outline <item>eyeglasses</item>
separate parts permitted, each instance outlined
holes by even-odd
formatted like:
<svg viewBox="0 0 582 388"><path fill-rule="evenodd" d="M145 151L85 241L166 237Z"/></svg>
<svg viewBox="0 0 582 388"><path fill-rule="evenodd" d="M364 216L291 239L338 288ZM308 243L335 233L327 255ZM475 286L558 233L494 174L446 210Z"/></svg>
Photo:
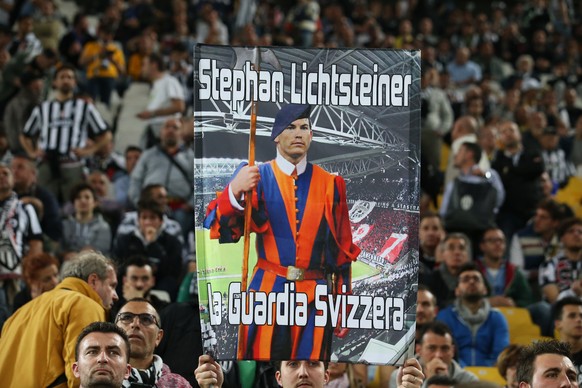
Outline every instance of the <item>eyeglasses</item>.
<svg viewBox="0 0 582 388"><path fill-rule="evenodd" d="M144 326L150 326L154 324L159 327L160 326L155 316L151 314L147 313L136 314L129 312L125 312L123 313L119 313L116 318L116 323L120 322L124 324L130 324L134 321L135 317L138 317L140 324Z"/></svg>

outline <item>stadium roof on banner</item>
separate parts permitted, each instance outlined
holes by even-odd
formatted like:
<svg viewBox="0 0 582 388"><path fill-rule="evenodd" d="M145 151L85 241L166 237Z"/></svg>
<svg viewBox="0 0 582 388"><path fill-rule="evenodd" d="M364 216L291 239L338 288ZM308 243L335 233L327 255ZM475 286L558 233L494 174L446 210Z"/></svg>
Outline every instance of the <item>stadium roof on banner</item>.
<svg viewBox="0 0 582 388"><path fill-rule="evenodd" d="M314 129L314 142L399 151L409 151L409 128L419 127L419 123L409 123L411 115L409 110L401 110L390 107L373 107L359 106L355 108L339 106L317 105L312 111L311 117ZM239 103L234 107L228 102L211 100L203 101L197 109L202 111L203 121L195 119L195 126L205 132L213 132L222 131L238 133L248 133L250 125L251 103L247 101ZM277 50L277 57L282 61L308 63L308 70L316 69L318 64L324 62L327 66L335 64L340 72L350 72L353 64L357 64L352 50L339 50L321 51L320 55L313 56L313 51ZM407 52L395 51L393 57L394 64L386 63L386 53L380 50L370 50L365 62L360 55L357 62L359 70L373 72L373 64L382 64L381 73L407 73L416 59ZM261 102L258 109L257 136L269 136L276 112L280 109L280 103ZM213 46L214 51L204 53L205 57L216 60L223 66L234 66L236 62L236 53L232 47L217 48ZM290 76L290 69L282 69L287 80Z"/></svg>
<svg viewBox="0 0 582 388"><path fill-rule="evenodd" d="M314 163L322 167L327 171L338 174L346 179L360 177L370 175L376 173L383 173L396 166L405 167L399 153L395 154L381 149L377 149L343 154L332 157L313 160ZM221 177L230 177L234 171L243 160L239 159L217 158L205 158L203 159L195 159L195 176L204 177L210 176ZM414 165L419 165L420 161L409 158L408 162Z"/></svg>

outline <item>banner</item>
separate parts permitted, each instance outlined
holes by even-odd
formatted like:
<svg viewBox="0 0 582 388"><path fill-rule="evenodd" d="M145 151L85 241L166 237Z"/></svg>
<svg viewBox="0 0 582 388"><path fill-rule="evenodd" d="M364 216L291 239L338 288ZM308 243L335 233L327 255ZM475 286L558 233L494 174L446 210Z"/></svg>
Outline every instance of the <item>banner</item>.
<svg viewBox="0 0 582 388"><path fill-rule="evenodd" d="M418 260L418 220L420 189L420 55L419 51L346 49L306 49L279 47L237 47L198 45L195 50L194 120L195 130L195 202L198 285L205 352L220 360L246 359L263 360L317 359L341 362L398 365L414 354L415 322Z"/></svg>

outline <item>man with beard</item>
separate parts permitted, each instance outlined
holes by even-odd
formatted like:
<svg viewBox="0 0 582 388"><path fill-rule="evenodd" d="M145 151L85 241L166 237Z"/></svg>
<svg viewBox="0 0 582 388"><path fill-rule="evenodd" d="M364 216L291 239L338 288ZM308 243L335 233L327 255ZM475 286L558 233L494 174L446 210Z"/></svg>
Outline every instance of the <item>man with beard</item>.
<svg viewBox="0 0 582 388"><path fill-rule="evenodd" d="M124 330L129 338L131 372L128 379L123 382L123 387L139 386L144 387L173 388L187 388L192 387L182 376L172 373L170 369L159 356L154 354L154 349L160 342L164 333L160 326L160 318L158 313L148 300L141 298L135 298L128 301L120 310L115 319L116 325Z"/></svg>
<svg viewBox="0 0 582 388"><path fill-rule="evenodd" d="M444 322L451 330L459 352L459 362L461 366L493 366L499 354L509 343L509 334L507 321L500 312L491 308L489 301L485 298L487 291L483 277L477 266L472 263L468 263L459 270L457 278L458 283L455 291L456 299L453 305L446 308L437 314L437 320Z"/></svg>
<svg viewBox="0 0 582 388"><path fill-rule="evenodd" d="M131 368L129 364L129 341L125 332L114 324L107 322L96 322L87 326L78 337L75 349L75 362L72 367L74 376L80 379L80 388L103 387L118 388L122 386L123 380L128 378Z"/></svg>
<svg viewBox="0 0 582 388"><path fill-rule="evenodd" d="M559 334L560 340L569 344L571 348L571 359L578 373L578 384L582 383L582 300L578 297L569 296L559 300L553 307L554 322L556 330Z"/></svg>
<svg viewBox="0 0 582 388"><path fill-rule="evenodd" d="M45 187L64 203L68 198L69 194L74 186L84 180L83 170L84 164L84 159L94 154L111 140L111 133L95 106L80 98L74 98L74 93L77 83L74 68L64 64L54 74L55 99L45 101L34 108L23 129L20 139L22 146L30 158L42 162L39 166L39 184ZM88 143L89 134L94 136L93 141Z"/></svg>
<svg viewBox="0 0 582 388"><path fill-rule="evenodd" d="M131 175L128 197L137 206L141 190L145 187L152 184L161 184L166 188L168 196L168 205L171 209L169 215L180 223L184 234L191 230L194 223L193 219L194 213L193 209L194 197L193 183L194 171L194 151L189 148L183 147L181 141L181 120L177 118L169 118L163 124L160 134L160 144L150 148L142 153Z"/></svg>

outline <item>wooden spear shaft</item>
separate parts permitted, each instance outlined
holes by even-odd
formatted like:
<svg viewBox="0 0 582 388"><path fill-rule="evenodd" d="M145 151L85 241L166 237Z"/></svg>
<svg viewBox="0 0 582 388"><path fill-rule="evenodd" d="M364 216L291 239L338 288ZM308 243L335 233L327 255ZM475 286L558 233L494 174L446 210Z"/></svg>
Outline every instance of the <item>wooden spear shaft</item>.
<svg viewBox="0 0 582 388"><path fill-rule="evenodd" d="M243 258L242 269L241 290L247 293L248 264L250 252L250 230L252 211L252 189L245 193L244 224ZM255 142L256 134L257 112L257 107L256 96L254 96L251 105L251 113L249 139L248 166L255 166ZM247 349L247 339L245 335L243 324L239 324L238 349L237 359L244 359L245 355L244 353ZM258 73L260 69L260 48L256 48L257 52L256 63L254 64L255 70ZM246 300L241 305L248 309L248 304Z"/></svg>

